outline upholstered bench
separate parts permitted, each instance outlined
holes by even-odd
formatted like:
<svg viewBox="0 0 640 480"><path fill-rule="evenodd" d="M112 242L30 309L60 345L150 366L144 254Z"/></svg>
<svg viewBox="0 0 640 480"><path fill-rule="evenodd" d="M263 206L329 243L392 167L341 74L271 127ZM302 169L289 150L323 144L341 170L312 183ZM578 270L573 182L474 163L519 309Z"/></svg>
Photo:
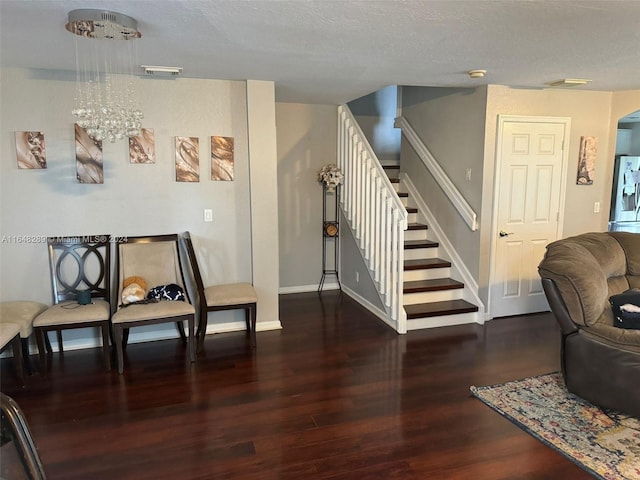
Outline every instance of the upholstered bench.
<svg viewBox="0 0 640 480"><path fill-rule="evenodd" d="M10 323L18 326L20 335L22 355L24 359L24 364L29 374L31 370L29 359L29 338L33 331L33 320L41 313L47 309L47 305L38 302L30 301L8 301L0 303L0 324Z"/></svg>

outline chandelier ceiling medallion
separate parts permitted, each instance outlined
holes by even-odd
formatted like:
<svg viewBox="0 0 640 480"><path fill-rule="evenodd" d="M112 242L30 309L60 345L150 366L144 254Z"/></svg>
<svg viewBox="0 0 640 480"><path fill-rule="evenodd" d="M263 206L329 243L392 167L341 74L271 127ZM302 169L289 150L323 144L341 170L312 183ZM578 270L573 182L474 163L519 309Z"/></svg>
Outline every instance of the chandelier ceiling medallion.
<svg viewBox="0 0 640 480"><path fill-rule="evenodd" d="M137 30L137 21L129 16L111 11L90 9L81 9L69 12L66 29L76 35L76 91L75 106L71 113L77 118L77 124L86 130L87 134L96 140L107 140L113 143L119 139L140 135L142 113L136 102L133 82L136 65L135 40L141 37L141 33Z"/></svg>

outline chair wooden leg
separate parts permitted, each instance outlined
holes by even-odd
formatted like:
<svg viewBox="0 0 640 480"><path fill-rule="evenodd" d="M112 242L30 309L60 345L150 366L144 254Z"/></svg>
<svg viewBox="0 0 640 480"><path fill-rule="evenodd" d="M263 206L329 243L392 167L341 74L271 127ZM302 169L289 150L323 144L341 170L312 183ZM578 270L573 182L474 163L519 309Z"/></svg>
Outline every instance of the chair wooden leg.
<svg viewBox="0 0 640 480"><path fill-rule="evenodd" d="M115 341L117 356L118 373L121 374L123 373L124 364L123 353L123 327L119 325L115 325L114 328Z"/></svg>
<svg viewBox="0 0 640 480"><path fill-rule="evenodd" d="M50 354L54 353L53 352L49 337L47 332L45 332L44 337L44 342L46 347L46 351Z"/></svg>
<svg viewBox="0 0 640 480"><path fill-rule="evenodd" d="M25 382L25 378L24 374L23 365L22 343L19 335L16 335L12 341L12 345L13 355L14 364L17 376L23 386Z"/></svg>
<svg viewBox="0 0 640 480"><path fill-rule="evenodd" d="M183 343L186 343L187 341L187 335L186 337L184 326L182 321L178 321L180 322L176 322L176 326L179 333L181 340L182 338Z"/></svg>
<svg viewBox="0 0 640 480"><path fill-rule="evenodd" d="M198 351L202 350L204 346L204 342L207 328L208 317L208 313L206 309L202 309L200 316L198 331L197 336L198 347Z"/></svg>
<svg viewBox="0 0 640 480"><path fill-rule="evenodd" d="M195 314L189 317L188 322L188 349L191 363L194 363L196 360L196 351L197 347L195 344L196 340L195 335Z"/></svg>
<svg viewBox="0 0 640 480"><path fill-rule="evenodd" d="M102 333L103 350L105 366L107 371L111 371L111 364L109 342L109 322L103 322L101 327Z"/></svg>
<svg viewBox="0 0 640 480"><path fill-rule="evenodd" d="M63 349L62 332L61 330L56 330L58 345L59 349L59 353L63 353L64 351Z"/></svg>
<svg viewBox="0 0 640 480"><path fill-rule="evenodd" d="M29 338L21 338L22 358L23 364L27 375L32 375L31 363L29 353Z"/></svg>
<svg viewBox="0 0 640 480"><path fill-rule="evenodd" d="M251 344L252 348L256 348L257 344L256 328L257 318L257 306L256 304L252 304L250 308L251 324Z"/></svg>
<svg viewBox="0 0 640 480"><path fill-rule="evenodd" d="M45 338L48 339L47 332L40 328L34 328L38 350L40 362L40 369L42 374L45 375L47 371L47 354L45 350Z"/></svg>
<svg viewBox="0 0 640 480"><path fill-rule="evenodd" d="M247 306L244 310L245 314L246 331L246 335L247 339L250 339L251 335L251 310L252 310L251 306Z"/></svg>
<svg viewBox="0 0 640 480"><path fill-rule="evenodd" d="M124 349L128 345L129 331L131 329L127 328L124 328L123 330L121 343Z"/></svg>

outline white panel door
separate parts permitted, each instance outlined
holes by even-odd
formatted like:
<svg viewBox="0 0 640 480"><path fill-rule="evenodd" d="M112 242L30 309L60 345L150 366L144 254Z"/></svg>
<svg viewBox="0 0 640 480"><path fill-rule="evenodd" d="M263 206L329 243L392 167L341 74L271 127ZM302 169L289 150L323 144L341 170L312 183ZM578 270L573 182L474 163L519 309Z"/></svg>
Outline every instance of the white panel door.
<svg viewBox="0 0 640 480"><path fill-rule="evenodd" d="M491 317L497 317L549 310L537 270L538 265L544 255L546 245L558 238L559 216L563 159L563 146L566 124L561 122L513 122L505 121L502 125L502 132L500 140L499 175L497 186L496 244L494 260L493 281L491 287Z"/></svg>

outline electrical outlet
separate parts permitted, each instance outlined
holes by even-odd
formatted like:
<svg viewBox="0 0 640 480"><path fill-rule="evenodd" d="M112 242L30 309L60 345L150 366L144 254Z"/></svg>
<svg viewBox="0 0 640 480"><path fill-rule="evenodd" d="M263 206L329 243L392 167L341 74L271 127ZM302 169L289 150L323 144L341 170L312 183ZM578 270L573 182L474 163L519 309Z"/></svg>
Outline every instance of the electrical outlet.
<svg viewBox="0 0 640 480"><path fill-rule="evenodd" d="M213 216L212 209L204 209L204 222L212 222L213 220Z"/></svg>
<svg viewBox="0 0 640 480"><path fill-rule="evenodd" d="M472 171L471 168L467 168L466 171L466 175L465 173L466 179L467 181L471 181L471 175Z"/></svg>

